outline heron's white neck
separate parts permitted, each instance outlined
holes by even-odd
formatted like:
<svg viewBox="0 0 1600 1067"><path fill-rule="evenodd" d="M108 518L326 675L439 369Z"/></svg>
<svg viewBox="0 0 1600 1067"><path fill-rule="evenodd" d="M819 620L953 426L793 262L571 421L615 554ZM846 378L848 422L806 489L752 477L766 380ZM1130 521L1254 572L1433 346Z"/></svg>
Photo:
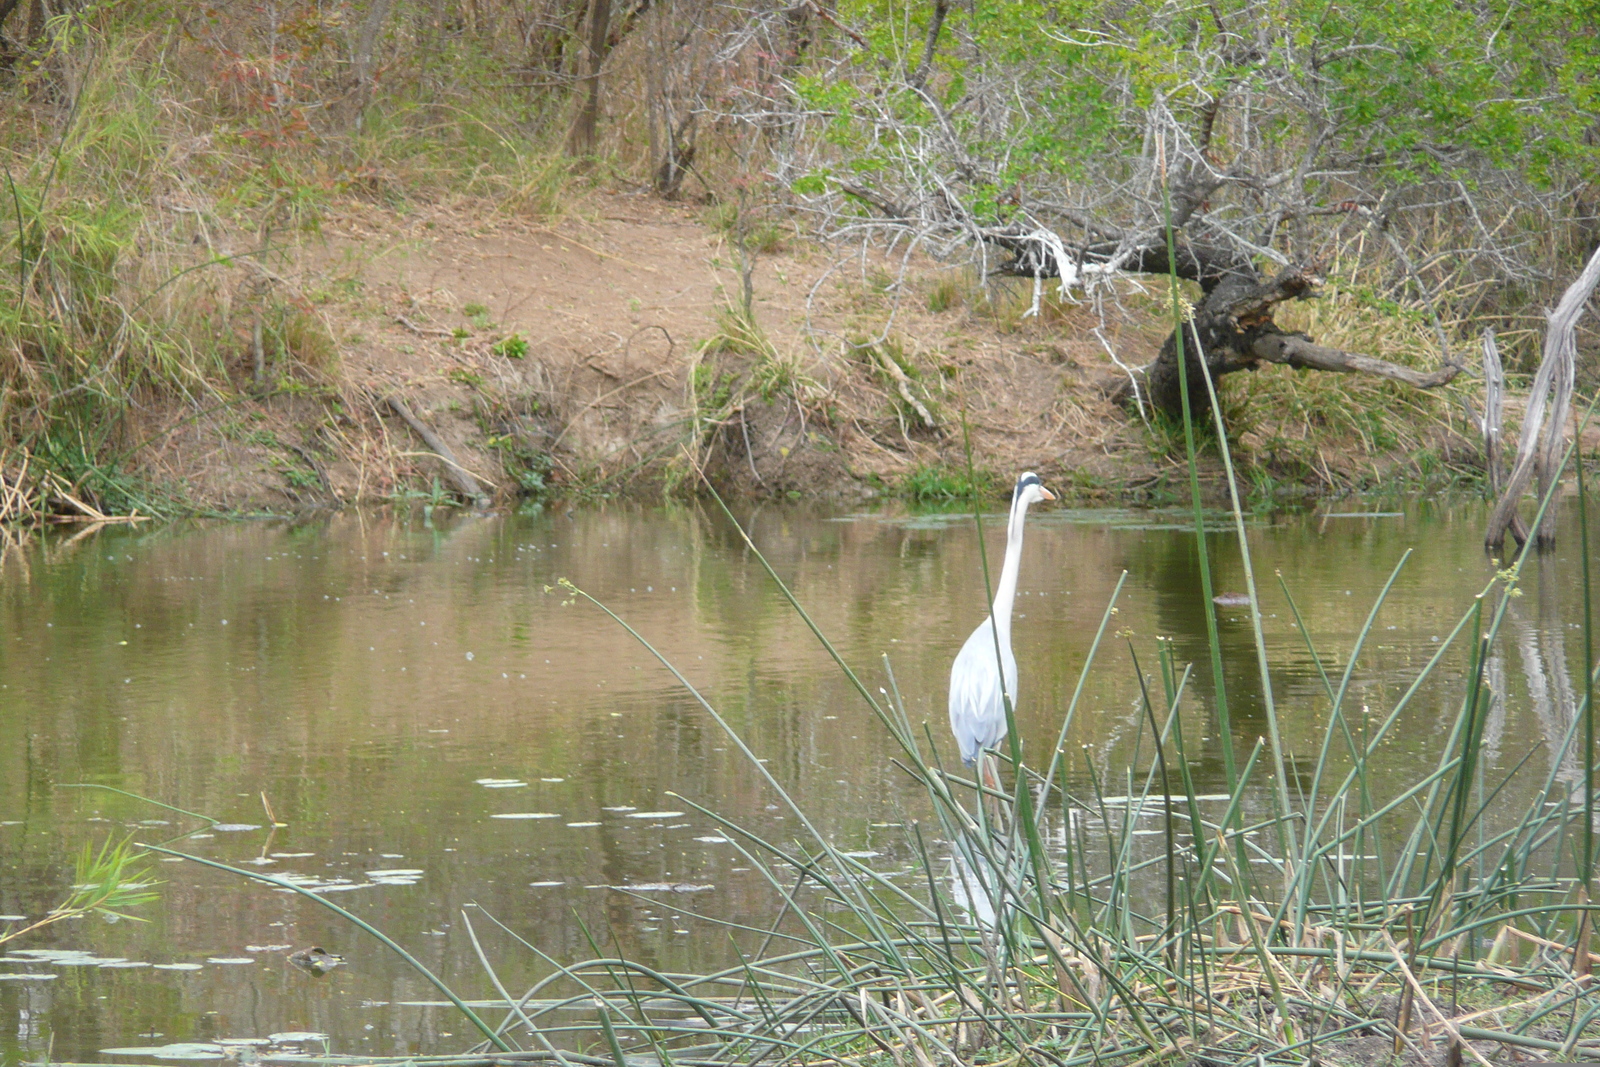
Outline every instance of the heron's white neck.
<svg viewBox="0 0 1600 1067"><path fill-rule="evenodd" d="M995 591L993 606L993 615L997 632L1003 647L1008 647L1013 608L1019 575L1023 543L1024 526L1028 503L1025 499L1019 498L1014 502L1009 518L1007 532L1007 545L999 581Z"/></svg>

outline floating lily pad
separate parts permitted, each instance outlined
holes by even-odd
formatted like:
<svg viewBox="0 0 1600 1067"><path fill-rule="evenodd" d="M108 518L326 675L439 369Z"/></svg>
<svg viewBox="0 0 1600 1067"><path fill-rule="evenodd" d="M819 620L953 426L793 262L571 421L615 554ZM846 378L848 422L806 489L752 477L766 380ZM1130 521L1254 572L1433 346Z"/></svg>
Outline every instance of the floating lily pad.
<svg viewBox="0 0 1600 1067"><path fill-rule="evenodd" d="M146 1056L162 1060L219 1060L225 1057L225 1050L221 1044L207 1042L184 1042L158 1046L111 1048L100 1050L103 1055L122 1056Z"/></svg>
<svg viewBox="0 0 1600 1067"><path fill-rule="evenodd" d="M5 959L12 962L31 962L46 963L58 966L98 966L109 963L124 962L122 957L101 957L85 950L65 949L18 949Z"/></svg>

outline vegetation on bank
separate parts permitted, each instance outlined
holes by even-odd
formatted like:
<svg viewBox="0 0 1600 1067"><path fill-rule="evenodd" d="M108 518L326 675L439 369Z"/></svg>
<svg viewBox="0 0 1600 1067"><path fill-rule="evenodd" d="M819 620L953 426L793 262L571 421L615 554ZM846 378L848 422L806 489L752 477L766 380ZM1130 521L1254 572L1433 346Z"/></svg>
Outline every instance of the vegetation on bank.
<svg viewBox="0 0 1600 1067"><path fill-rule="evenodd" d="M840 0L836 3L568 0L278 2L237 8L0 1L0 384L0 518L171 512L207 505L149 462L177 427L273 402L292 408L312 444L274 451L289 500L326 482L320 468L378 435L375 398L342 373L338 313L360 286L357 267L306 256L330 210L356 202L398 215L452 197L479 211L551 220L591 188L623 186L707 204L706 223L726 241L740 278L686 373L677 437L642 465L550 458L573 441L489 432L511 493L685 484L679 446L709 458L747 399L789 398L835 448L850 407L835 395L842 370L881 394L865 432L899 454L900 492L927 495L914 471L960 463L950 424L980 382L922 365L902 331L911 311L1035 339L1066 330L1105 346L1109 379L1152 360L1155 344L1109 342L1144 300L1126 254L1156 233L1155 175L1169 176L1184 248L1220 249L1264 278L1293 266L1327 282L1279 312L1282 329L1417 369L1464 361L1477 330L1494 324L1514 363L1531 359L1541 303L1594 239L1596 152L1591 129L1599 67L1587 8L1566 0L1443 11L1417 0L1392 0L1351 13L1308 0L1271 13L1251 0L1206 5ZM1259 486L1312 482L1329 489L1470 466L1470 386L1441 397L1381 381L1275 367L1220 383L1228 432ZM866 264L848 337L778 345L752 308L754 265L796 243ZM1122 411L1080 404L1068 421L1130 420L1132 437L1166 453L1173 437L1137 397ZM482 422L537 414L505 397L484 395ZM398 493L426 493L430 478L398 462Z"/></svg>

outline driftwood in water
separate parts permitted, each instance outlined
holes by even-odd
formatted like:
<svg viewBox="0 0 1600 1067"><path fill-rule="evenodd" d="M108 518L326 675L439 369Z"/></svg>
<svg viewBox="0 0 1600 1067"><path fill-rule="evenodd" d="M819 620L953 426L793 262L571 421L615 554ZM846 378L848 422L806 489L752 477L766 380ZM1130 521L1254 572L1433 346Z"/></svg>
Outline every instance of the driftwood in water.
<svg viewBox="0 0 1600 1067"><path fill-rule="evenodd" d="M490 498L475 477L460 464L451 449L396 396L391 396L386 399L388 405L423 441L428 448L445 464L447 476L464 497L480 508L487 508L490 503Z"/></svg>
<svg viewBox="0 0 1600 1067"><path fill-rule="evenodd" d="M1580 275L1565 291L1555 310L1550 314L1544 345L1544 355L1528 397L1515 463L1488 523L1484 544L1491 550L1499 550L1509 529L1516 536L1513 526L1519 502L1537 474L1541 501L1553 492L1559 477L1564 448L1564 428L1568 417L1575 370L1575 324L1600 279L1600 249L1596 250ZM1536 532L1537 543L1543 547L1554 543L1554 508L1552 499ZM1525 543L1525 533L1518 540Z"/></svg>
<svg viewBox="0 0 1600 1067"><path fill-rule="evenodd" d="M1189 401L1197 423L1206 421L1210 413L1205 377L1193 350L1197 343L1213 381L1223 375L1274 362L1295 368L1379 375L1426 390L1450 382L1461 367L1450 362L1435 372L1425 373L1373 357L1318 345L1305 334L1283 331L1273 321L1274 308L1282 302L1309 297L1322 280L1311 265L1290 266L1263 282L1249 256L1239 250L1195 243L1182 233L1177 234L1175 262L1163 241L1131 245L1122 239L1094 242L1069 250L1075 262L1061 263L1052 246L1064 247L1057 238L1018 230L986 232L985 240L1013 256L996 272L1019 276L1076 279L1087 273L1110 271L1175 275L1199 283L1203 296L1193 313L1185 348ZM1170 418L1182 418L1182 387L1174 334L1169 335L1155 361L1136 373L1148 398ZM1113 398L1130 399L1139 385L1135 379L1114 389Z"/></svg>

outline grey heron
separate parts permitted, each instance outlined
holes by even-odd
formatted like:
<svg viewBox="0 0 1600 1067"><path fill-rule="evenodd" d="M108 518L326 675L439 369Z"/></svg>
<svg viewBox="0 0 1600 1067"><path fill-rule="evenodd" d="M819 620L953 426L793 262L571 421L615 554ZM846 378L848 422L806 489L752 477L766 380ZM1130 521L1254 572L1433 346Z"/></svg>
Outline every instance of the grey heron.
<svg viewBox="0 0 1600 1067"><path fill-rule="evenodd" d="M1032 503L1056 499L1032 471L1021 474L1014 489L1007 528L1007 545L999 580L994 591L991 615L971 633L952 664L949 691L950 726L958 742L963 763L970 766L978 762L985 751L994 749L1007 736L1005 697L1009 697L1014 709L1017 692L1017 666L1011 645L1011 621L1019 573L1026 513ZM980 774L991 788L998 786L980 768ZM1001 665L1004 671L1003 691Z"/></svg>

